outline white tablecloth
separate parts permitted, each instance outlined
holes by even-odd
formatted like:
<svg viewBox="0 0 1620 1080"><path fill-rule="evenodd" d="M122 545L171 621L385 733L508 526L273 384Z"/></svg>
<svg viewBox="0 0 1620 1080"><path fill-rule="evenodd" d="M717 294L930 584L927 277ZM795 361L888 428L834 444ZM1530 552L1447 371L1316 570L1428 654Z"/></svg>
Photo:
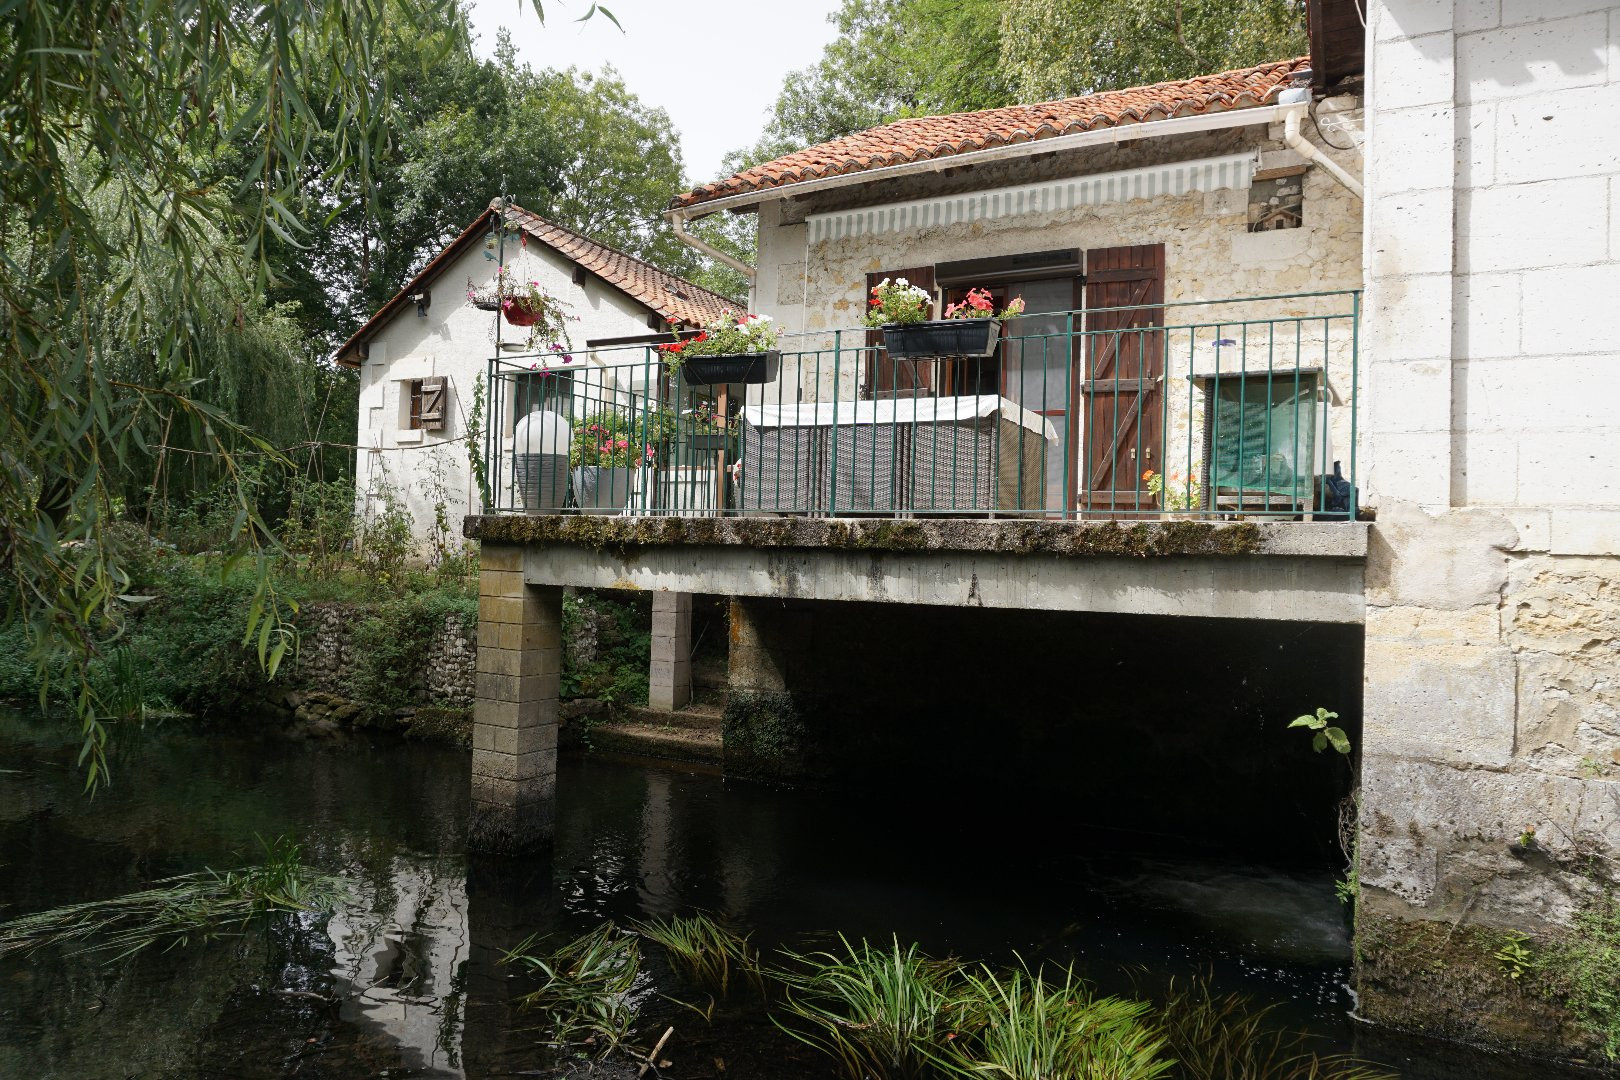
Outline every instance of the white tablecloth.
<svg viewBox="0 0 1620 1080"><path fill-rule="evenodd" d="M1059 438L1052 424L1045 418L1004 397L993 395L901 398L792 405L750 405L742 408L742 417L747 424L760 428L854 425L901 425L956 422L986 417L997 413L1056 444Z"/></svg>

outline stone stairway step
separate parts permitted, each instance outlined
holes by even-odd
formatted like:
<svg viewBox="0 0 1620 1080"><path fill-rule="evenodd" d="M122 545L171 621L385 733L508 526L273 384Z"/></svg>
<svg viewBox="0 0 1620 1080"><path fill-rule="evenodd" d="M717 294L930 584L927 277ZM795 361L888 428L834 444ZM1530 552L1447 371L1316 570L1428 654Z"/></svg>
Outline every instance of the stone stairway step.
<svg viewBox="0 0 1620 1080"><path fill-rule="evenodd" d="M723 709L710 704L693 704L673 712L642 706L621 706L618 711L631 722L651 726L662 726L677 727L695 730L712 730L718 735L723 719Z"/></svg>
<svg viewBox="0 0 1620 1080"><path fill-rule="evenodd" d="M717 765L723 761L722 744L719 732L678 726L642 723L630 721L595 725L590 730L588 737L591 749L649 757Z"/></svg>

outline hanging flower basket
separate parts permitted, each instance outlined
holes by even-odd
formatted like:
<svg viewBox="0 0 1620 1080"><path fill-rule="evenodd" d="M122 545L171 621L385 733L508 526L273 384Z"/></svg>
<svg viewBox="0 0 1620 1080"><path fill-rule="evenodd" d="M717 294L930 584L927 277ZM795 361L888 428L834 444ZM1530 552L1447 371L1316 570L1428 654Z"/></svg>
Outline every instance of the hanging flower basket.
<svg viewBox="0 0 1620 1080"><path fill-rule="evenodd" d="M541 313L524 299L508 297L502 304L501 309L507 322L515 326L526 327L532 326L539 320Z"/></svg>
<svg viewBox="0 0 1620 1080"><path fill-rule="evenodd" d="M891 358L932 357L988 357L994 355L998 343L1000 320L992 318L957 318L906 324L886 324L881 327L884 337L884 346Z"/></svg>
<svg viewBox="0 0 1620 1080"><path fill-rule="evenodd" d="M491 289L489 290L470 290L468 295L474 307L479 310L494 312L502 309L502 297L498 290Z"/></svg>
<svg viewBox="0 0 1620 1080"><path fill-rule="evenodd" d="M778 349L754 353L722 355L695 355L682 357L680 367L682 377L688 385L707 385L721 383L759 384L774 381L779 371L781 353Z"/></svg>

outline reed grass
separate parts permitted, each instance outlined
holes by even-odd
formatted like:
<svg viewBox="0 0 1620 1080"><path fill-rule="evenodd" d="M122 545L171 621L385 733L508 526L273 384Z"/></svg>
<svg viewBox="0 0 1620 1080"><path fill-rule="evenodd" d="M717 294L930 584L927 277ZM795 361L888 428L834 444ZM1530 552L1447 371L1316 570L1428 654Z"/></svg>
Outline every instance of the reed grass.
<svg viewBox="0 0 1620 1080"><path fill-rule="evenodd" d="M1177 1059L1177 1075L1186 1080L1396 1080L1396 1075L1376 1065L1348 1056L1321 1056L1310 1047L1311 1036L1278 1028L1271 1021L1272 1005L1258 1006L1244 994L1215 994L1207 977L1199 976L1179 984L1172 981L1156 1019L1171 1055Z"/></svg>
<svg viewBox="0 0 1620 1080"><path fill-rule="evenodd" d="M635 931L663 948L672 966L681 977L720 998L725 998L737 987L744 986L757 997L765 997L765 977L758 952L750 942L750 935L740 933L702 912L686 918L653 919L631 924Z"/></svg>
<svg viewBox="0 0 1620 1080"><path fill-rule="evenodd" d="M519 999L522 1007L543 1013L542 1041L550 1045L577 1049L592 1048L601 1057L625 1044L640 1013L640 1005L634 993L640 971L639 939L608 922L548 952L534 952L540 938L531 936L502 957L502 962L517 965L542 981L539 987Z"/></svg>
<svg viewBox="0 0 1620 1080"><path fill-rule="evenodd" d="M840 934L841 950L804 953L782 950L791 967L775 973L784 986L783 1008L790 1021L772 1017L788 1034L833 1056L852 1080L906 1080L929 1075L948 1035L946 1014L952 1000L952 986L957 964L926 959L915 944L902 949L895 937L888 948L875 947L864 940L854 945Z"/></svg>
<svg viewBox="0 0 1620 1080"><path fill-rule="evenodd" d="M167 949L238 933L258 917L275 912L331 911L343 894L339 881L302 865L299 846L283 837L266 845L263 864L224 872L209 870L161 879L151 888L118 897L50 909L0 924L0 957L55 946L80 946L80 952L109 952L114 962L160 944Z"/></svg>
<svg viewBox="0 0 1620 1080"><path fill-rule="evenodd" d="M1031 970L1020 960L1018 965L999 974L987 966L963 973L961 990L954 1004L958 1028L946 1054L935 1059L943 1072L966 1079L991 1075L1013 1080L1158 1080L1169 1075L1172 1063L1164 1054L1165 1042L1150 1025L1151 1004L1117 997L1094 997L1089 987L1075 976L1072 966L1049 978L1044 970Z"/></svg>

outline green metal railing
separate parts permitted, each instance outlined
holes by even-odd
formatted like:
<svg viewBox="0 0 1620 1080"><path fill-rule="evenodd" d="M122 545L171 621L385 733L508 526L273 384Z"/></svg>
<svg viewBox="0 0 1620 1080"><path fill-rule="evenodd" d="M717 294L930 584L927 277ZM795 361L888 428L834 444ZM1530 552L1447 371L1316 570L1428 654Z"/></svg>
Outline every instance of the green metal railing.
<svg viewBox="0 0 1620 1080"><path fill-rule="evenodd" d="M1260 516L1280 519L1349 520L1356 515L1356 401L1359 384L1359 292L1338 292L1029 314L1005 324L992 356L907 359L890 356L880 331L844 329L785 336L771 381L722 387L689 385L650 344L593 350L564 360L555 354L496 357L489 362L486 451L496 511L702 515L741 514L1131 518Z"/></svg>

